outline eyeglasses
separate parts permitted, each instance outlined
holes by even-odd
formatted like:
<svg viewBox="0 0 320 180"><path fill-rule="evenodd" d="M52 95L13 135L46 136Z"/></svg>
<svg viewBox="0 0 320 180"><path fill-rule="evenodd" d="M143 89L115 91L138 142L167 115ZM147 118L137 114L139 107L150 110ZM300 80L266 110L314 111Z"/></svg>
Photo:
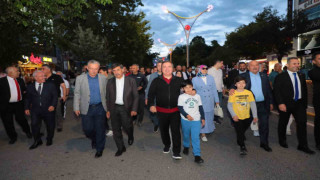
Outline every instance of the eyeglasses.
<svg viewBox="0 0 320 180"><path fill-rule="evenodd" d="M208 68L202 68L202 70L208 70Z"/></svg>

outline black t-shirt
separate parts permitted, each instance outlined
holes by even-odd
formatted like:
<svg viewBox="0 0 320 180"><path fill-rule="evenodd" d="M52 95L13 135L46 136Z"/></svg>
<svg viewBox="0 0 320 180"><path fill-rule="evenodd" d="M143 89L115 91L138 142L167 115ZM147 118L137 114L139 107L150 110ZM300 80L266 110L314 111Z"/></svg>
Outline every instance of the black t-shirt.
<svg viewBox="0 0 320 180"><path fill-rule="evenodd" d="M55 84L58 95L60 97L61 92L60 90L60 86L63 82L64 84L64 82L61 76L54 74L53 74L45 81L47 82L51 82Z"/></svg>

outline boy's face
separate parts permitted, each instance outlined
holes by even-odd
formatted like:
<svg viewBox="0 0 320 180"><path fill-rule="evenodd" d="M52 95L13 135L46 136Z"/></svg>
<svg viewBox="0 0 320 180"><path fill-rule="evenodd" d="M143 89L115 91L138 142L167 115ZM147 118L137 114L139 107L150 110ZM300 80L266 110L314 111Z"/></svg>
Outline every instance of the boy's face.
<svg viewBox="0 0 320 180"><path fill-rule="evenodd" d="M185 93L191 95L193 90L193 86L189 85L188 85L183 88L183 89Z"/></svg>
<svg viewBox="0 0 320 180"><path fill-rule="evenodd" d="M243 80L240 81L235 84L235 85L237 88L238 89L244 89L246 85L245 81Z"/></svg>

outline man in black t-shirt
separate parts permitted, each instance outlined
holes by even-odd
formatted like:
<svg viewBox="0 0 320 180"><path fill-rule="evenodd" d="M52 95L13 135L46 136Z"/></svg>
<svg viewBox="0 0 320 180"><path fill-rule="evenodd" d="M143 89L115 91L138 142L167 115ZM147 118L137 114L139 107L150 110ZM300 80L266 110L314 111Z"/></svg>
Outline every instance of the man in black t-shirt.
<svg viewBox="0 0 320 180"><path fill-rule="evenodd" d="M58 96L58 100L57 107L55 107L56 121L57 131L60 132L62 131L63 121L63 113L62 115L61 111L57 111L57 109L61 109L61 104L66 101L66 87L62 78L58 75L52 73L52 69L48 64L47 66L46 64L42 66L42 70L44 73L46 77L46 82L53 82L55 85ZM63 92L63 97L59 97L61 96L60 87L62 88Z"/></svg>

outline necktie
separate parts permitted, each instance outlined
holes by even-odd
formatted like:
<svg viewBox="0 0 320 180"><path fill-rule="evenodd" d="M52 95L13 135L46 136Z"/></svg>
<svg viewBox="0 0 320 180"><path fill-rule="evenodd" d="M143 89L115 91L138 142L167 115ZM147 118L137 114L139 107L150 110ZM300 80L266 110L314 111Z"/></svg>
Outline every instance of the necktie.
<svg viewBox="0 0 320 180"><path fill-rule="evenodd" d="M294 77L295 85L295 94L294 99L296 102L299 98L299 91L298 84L297 73L293 73Z"/></svg>
<svg viewBox="0 0 320 180"><path fill-rule="evenodd" d="M41 84L39 84L38 89L38 91L37 89L39 96L41 93Z"/></svg>
<svg viewBox="0 0 320 180"><path fill-rule="evenodd" d="M18 94L17 101L21 101L21 93L19 85L16 79L14 79L16 85L17 91L17 96Z"/></svg>

